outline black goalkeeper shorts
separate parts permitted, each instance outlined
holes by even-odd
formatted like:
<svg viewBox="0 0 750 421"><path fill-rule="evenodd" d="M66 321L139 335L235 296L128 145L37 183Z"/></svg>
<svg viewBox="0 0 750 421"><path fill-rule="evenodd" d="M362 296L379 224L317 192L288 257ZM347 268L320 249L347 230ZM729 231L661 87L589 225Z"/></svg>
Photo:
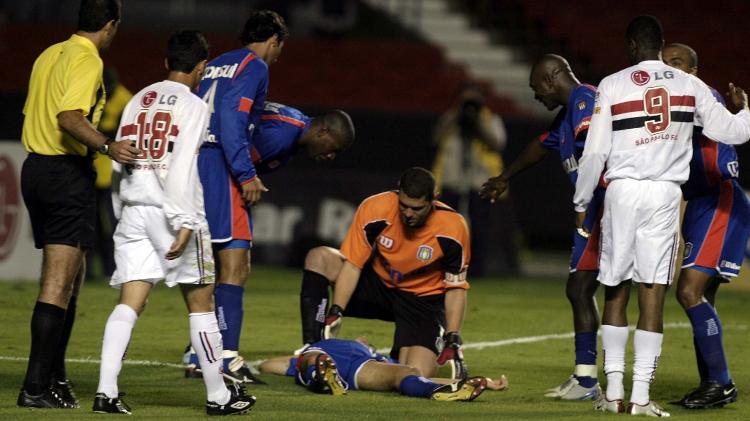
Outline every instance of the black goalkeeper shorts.
<svg viewBox="0 0 750 421"><path fill-rule="evenodd" d="M368 263L362 270L357 286L344 312L345 316L370 319L376 319L395 322L395 328L393 344L391 351L391 358L397 359L400 348L418 345L430 349L437 355L436 340L441 337L445 324L444 294L440 294L420 297L412 293L403 291L396 288L388 288Z"/></svg>

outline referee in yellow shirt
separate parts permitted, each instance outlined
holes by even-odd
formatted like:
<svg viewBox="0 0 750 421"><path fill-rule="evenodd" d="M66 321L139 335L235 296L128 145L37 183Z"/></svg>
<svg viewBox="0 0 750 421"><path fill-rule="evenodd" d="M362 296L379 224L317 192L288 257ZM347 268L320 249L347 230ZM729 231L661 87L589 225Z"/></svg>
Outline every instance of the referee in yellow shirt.
<svg viewBox="0 0 750 421"><path fill-rule="evenodd" d="M91 158L97 150L122 163L130 163L140 151L126 142L114 142L96 129L105 99L102 77L103 65L98 53L110 45L118 28L121 6L119 0L81 0L77 31L69 40L48 47L35 61L31 75L27 99L23 110L25 117L22 136L23 145L29 154L22 167L21 184L24 200L30 215L35 245L43 250L41 284L31 322L31 346L25 380L16 404L25 407L66 408L79 407L67 378L64 366L65 352L75 316L75 295L85 272L84 251L91 247L94 235L95 201L94 183L95 175Z"/></svg>

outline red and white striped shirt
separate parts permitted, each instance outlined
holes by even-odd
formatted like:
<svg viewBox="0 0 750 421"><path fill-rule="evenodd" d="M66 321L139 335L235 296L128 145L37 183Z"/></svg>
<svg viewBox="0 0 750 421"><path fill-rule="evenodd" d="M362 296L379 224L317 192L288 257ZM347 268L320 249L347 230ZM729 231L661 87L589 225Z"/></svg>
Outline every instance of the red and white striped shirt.
<svg viewBox="0 0 750 421"><path fill-rule="evenodd" d="M716 101L709 87L697 78L656 60L642 62L604 78L598 86L597 96L584 150L579 166L574 203L578 212L585 211L606 165L605 180L624 179L670 181L681 184L688 179L692 147L691 142L694 122L703 126L705 136L730 144L740 144L750 139L750 112L746 109L734 115Z"/></svg>

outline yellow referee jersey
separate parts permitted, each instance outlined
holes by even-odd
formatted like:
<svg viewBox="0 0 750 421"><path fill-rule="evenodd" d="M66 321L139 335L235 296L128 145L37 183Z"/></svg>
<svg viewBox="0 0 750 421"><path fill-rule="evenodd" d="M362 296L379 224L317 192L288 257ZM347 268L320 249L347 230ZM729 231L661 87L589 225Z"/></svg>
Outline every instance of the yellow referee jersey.
<svg viewBox="0 0 750 421"><path fill-rule="evenodd" d="M35 61L31 74L28 94L23 111L25 118L23 126L22 141L26 151L44 155L87 155L87 147L70 136L59 128L57 117L60 112L66 111L79 110L97 127L105 101L103 81L103 64L96 47L89 39L75 34L66 41L50 46Z"/></svg>

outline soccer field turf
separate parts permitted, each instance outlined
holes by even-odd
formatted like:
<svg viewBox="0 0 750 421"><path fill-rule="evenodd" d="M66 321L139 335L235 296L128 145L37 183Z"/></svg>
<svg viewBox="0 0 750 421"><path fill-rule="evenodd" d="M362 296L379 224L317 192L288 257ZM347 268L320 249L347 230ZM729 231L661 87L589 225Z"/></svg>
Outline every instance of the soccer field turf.
<svg viewBox="0 0 750 421"><path fill-rule="evenodd" d="M386 419L390 420L479 418L515 420L600 419L625 415L594 413L591 402L561 402L542 397L545 389L563 382L571 372L573 361L572 323L562 278L557 280L517 278L475 280L470 291L463 336L466 345L465 355L471 375L508 376L511 388L503 392L488 391L471 403L438 402L402 397L396 393L352 392L343 397L312 394L284 377L262 376L270 384L248 388L259 400L248 416L255 419L318 420ZM15 403L25 370L29 343L29 320L37 291L36 283L0 282L0 302L3 312L0 334L0 420L71 420L116 417L91 413L91 406L98 379L98 360L104 324L117 298L117 292L100 282L87 283L79 300L77 320L68 352L68 374L75 384L82 408L75 410L33 410L16 408ZM183 371L177 367L189 338L186 311L178 290L158 285L143 315L137 323L118 385L133 410L133 418L186 420L205 418L205 394L202 381L183 378ZM651 396L675 416L687 420L750 420L750 359L743 354L750 346L746 305L750 300L746 279L719 291L718 300L731 372L739 390L739 401L722 409L694 412L667 404L697 384L690 326L670 290L666 306L664 347ZM256 266L246 291L242 352L248 360L289 354L300 345L298 300L300 271ZM345 318L341 336L351 338L365 334L372 344L382 348L389 345L392 328L388 323ZM636 322L637 301L634 296L630 304L630 325ZM632 356L627 365L626 390L630 389ZM632 334L628 352L632 354Z"/></svg>

